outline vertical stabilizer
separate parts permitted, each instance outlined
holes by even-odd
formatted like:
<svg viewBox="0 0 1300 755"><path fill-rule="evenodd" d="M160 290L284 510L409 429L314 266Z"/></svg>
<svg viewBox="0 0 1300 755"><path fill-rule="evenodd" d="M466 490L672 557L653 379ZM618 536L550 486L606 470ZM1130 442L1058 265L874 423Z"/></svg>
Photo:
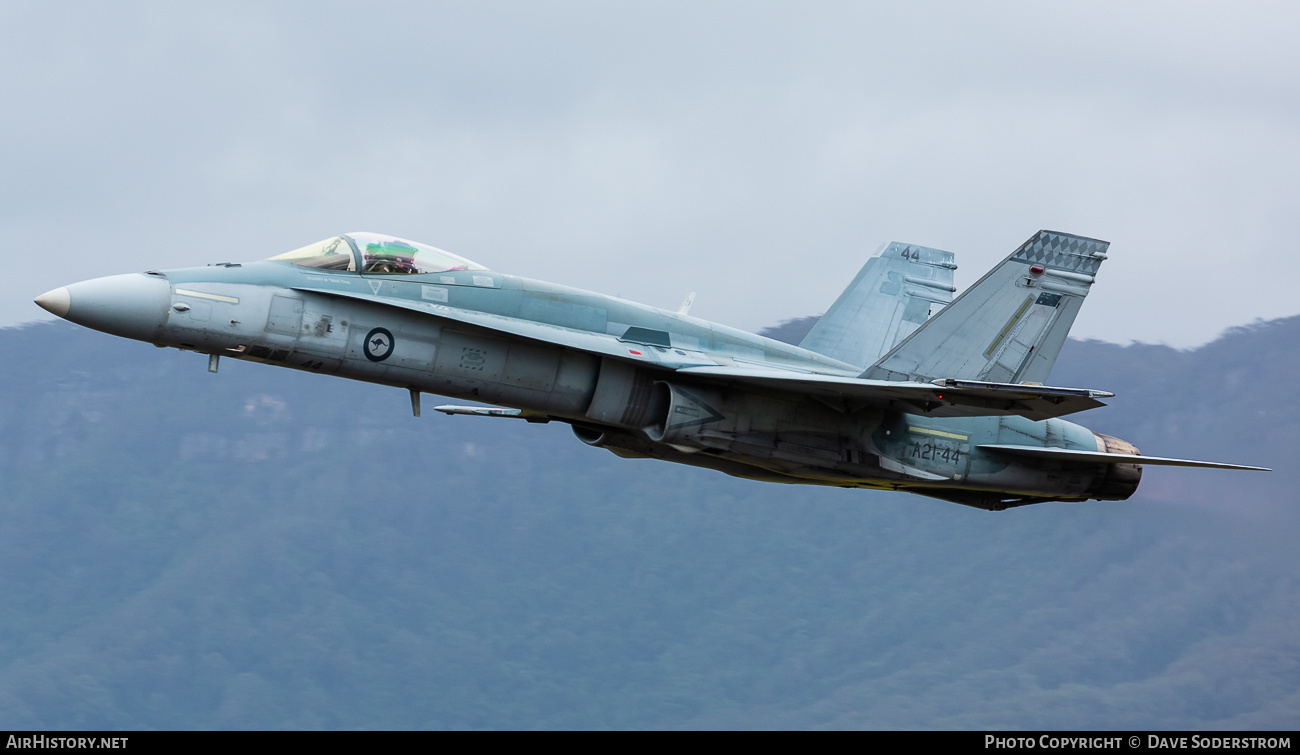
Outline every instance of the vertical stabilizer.
<svg viewBox="0 0 1300 755"><path fill-rule="evenodd" d="M927 380L950 378L1009 383L1042 383L1046 380L1108 248L1109 242L1042 230L863 373L862 378L889 380Z"/></svg>
<svg viewBox="0 0 1300 755"><path fill-rule="evenodd" d="M855 278L799 345L804 348L850 364L865 366L871 364L926 322L932 309L952 301L954 261L953 253L920 246L891 242L867 262Z"/></svg>

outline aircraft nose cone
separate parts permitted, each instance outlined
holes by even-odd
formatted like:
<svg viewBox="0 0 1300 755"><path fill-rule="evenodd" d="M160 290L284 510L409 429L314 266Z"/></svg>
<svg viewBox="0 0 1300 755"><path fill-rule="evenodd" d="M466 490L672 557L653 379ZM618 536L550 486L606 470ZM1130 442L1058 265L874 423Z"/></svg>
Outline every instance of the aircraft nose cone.
<svg viewBox="0 0 1300 755"><path fill-rule="evenodd" d="M36 299L38 305L58 316L80 325L123 337L152 342L157 339L164 324L171 297L171 288L166 279L146 274L127 274L104 277L81 282L47 292Z"/></svg>
<svg viewBox="0 0 1300 755"><path fill-rule="evenodd" d="M69 312L70 296L67 287L61 287L41 294L34 300L36 304L51 313L62 318L66 318Z"/></svg>

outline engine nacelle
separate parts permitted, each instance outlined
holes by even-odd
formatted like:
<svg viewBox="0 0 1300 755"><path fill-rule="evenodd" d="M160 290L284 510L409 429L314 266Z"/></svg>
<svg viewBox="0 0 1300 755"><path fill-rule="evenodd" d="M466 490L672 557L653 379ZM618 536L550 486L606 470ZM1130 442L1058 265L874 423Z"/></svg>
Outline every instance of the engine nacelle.
<svg viewBox="0 0 1300 755"><path fill-rule="evenodd" d="M574 435L585 444L596 447L604 447L609 439L611 432L607 430L594 428L575 424L571 426Z"/></svg>
<svg viewBox="0 0 1300 755"><path fill-rule="evenodd" d="M649 404L650 423L642 429L653 442L669 444L679 450L698 450L709 446L700 435L707 426L725 422L728 418L721 410L724 399L718 390L693 386L686 388L664 381L656 381L653 386ZM734 430L734 423L726 422L726 430Z"/></svg>
<svg viewBox="0 0 1300 755"><path fill-rule="evenodd" d="M609 428L597 428L574 424L572 429L576 437L584 443L591 446L606 449L618 456L625 458L653 458L654 454L647 441L633 434Z"/></svg>

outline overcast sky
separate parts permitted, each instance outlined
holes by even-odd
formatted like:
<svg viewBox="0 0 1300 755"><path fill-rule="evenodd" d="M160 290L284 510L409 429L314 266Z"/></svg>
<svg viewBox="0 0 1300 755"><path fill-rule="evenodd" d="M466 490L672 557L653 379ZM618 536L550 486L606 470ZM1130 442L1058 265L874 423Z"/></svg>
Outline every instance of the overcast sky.
<svg viewBox="0 0 1300 755"><path fill-rule="evenodd" d="M1080 337L1197 346L1231 326L1300 313L1294 219L1300 201L1300 6L1286 3L785 3L656 1L645 3L1 3L0 215L8 239L0 285L0 326L44 318L31 298L58 285L114 273L264 258L343 231L368 230L404 236L458 252L499 271L565 283L671 308L696 289L695 315L752 330L825 309L882 241L899 240L956 251L962 288L1042 227L1111 240L1110 256L1073 331Z"/></svg>

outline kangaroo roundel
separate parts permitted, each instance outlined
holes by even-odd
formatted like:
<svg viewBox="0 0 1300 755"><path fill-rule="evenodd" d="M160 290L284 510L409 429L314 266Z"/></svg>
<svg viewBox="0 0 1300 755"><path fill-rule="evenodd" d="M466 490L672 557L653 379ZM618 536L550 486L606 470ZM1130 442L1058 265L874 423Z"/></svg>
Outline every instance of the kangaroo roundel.
<svg viewBox="0 0 1300 755"><path fill-rule="evenodd" d="M373 329L367 334L364 345L364 351L367 358L372 361L379 362L386 360L392 353L395 345L395 341L390 331L378 327Z"/></svg>

